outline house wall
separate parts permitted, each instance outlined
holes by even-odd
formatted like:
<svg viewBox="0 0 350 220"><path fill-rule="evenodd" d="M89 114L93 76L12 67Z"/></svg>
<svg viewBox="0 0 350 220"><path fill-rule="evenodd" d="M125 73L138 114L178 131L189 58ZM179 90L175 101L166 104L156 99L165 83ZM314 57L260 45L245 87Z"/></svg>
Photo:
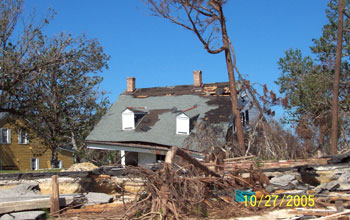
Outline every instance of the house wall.
<svg viewBox="0 0 350 220"><path fill-rule="evenodd" d="M7 128L11 129L11 144L0 144L0 158L2 169L27 170L31 170L31 158L39 158L39 169L50 168L51 150L47 149L40 141L40 139L36 138L31 138L31 135L29 133L29 144L18 144L18 130L14 124L11 124L5 121L5 122L0 123L0 128ZM73 163L73 153L68 151L63 151L63 150L58 153L58 159L62 161L63 168L69 168Z"/></svg>
<svg viewBox="0 0 350 220"><path fill-rule="evenodd" d="M155 163L156 161L156 154L146 153L138 153L138 164L142 166L143 166L150 163Z"/></svg>

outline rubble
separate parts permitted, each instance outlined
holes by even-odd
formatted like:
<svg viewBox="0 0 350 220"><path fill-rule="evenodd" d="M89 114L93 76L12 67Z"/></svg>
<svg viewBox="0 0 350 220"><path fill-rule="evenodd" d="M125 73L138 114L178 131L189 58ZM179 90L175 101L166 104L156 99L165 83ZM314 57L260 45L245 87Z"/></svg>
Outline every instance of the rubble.
<svg viewBox="0 0 350 220"><path fill-rule="evenodd" d="M266 191L270 192L271 193L276 191L277 190L289 190L290 194L294 194L297 192L301 192L305 193L305 192L313 187L307 184L302 182L302 179L300 174L295 172L291 172L278 176L274 177L270 180L270 184L265 187ZM293 190L295 191L290 191Z"/></svg>
<svg viewBox="0 0 350 220"><path fill-rule="evenodd" d="M227 159L226 163L230 164L229 169L224 168L217 171L210 169L181 150L173 150L173 156L167 156L165 164L160 165L159 170L152 170L140 167L127 167L123 172L123 176L111 176L101 172L104 170L114 170L112 167L94 169L94 173L87 176L82 189L87 193L82 194L79 201L66 200L61 208L68 205L67 211L61 214L62 219L69 219L79 215L79 219L88 219L100 215L126 219L139 218L143 216L158 218L182 219L191 217L199 219L208 217L213 218L223 218L228 219L236 216L240 219L288 219L303 219L311 215L320 217L335 214L334 206L344 207L345 212L350 206L350 194L346 194L350 187L350 177L349 164L324 165L304 165L297 167L270 168L262 170L250 163L250 168L242 167L231 167L232 161L242 161L242 158ZM41 196L39 191L50 190L50 181L38 181L38 182L22 184L6 190L0 190L0 199L7 200L5 196L38 199L33 203L26 204L19 200L14 200L10 203L0 203L0 213L11 213L11 215L4 214L1 219L11 217L12 213L20 211L18 207L26 209L36 209L49 206L49 198ZM287 195L296 198L303 196L315 196L315 206L302 209L299 205L294 211L286 210L288 201L280 199ZM247 192L251 191L258 201L262 198L260 207L246 206L244 199L236 200L237 191ZM275 202L280 205L274 207L266 206L269 202L265 195L279 196ZM59 178L60 188L65 189L66 177ZM79 179L76 183L81 184L83 179ZM271 212L270 209L282 209ZM82 208L76 209L70 209L77 206ZM265 172L271 179L266 178ZM176 162L176 166L172 165Z"/></svg>
<svg viewBox="0 0 350 220"><path fill-rule="evenodd" d="M59 192L61 194L68 194L81 193L85 191L85 187L90 183L86 182L86 183L80 178L76 178L62 177L60 178L59 179L59 185L60 183ZM47 179L47 180L39 182L40 192L42 195L50 195L52 190L52 180L50 179Z"/></svg>
<svg viewBox="0 0 350 220"><path fill-rule="evenodd" d="M340 187L339 185L339 190L350 190L350 171L345 171L347 172L342 173L338 180Z"/></svg>
<svg viewBox="0 0 350 220"><path fill-rule="evenodd" d="M0 220L45 220L46 218L46 213L43 211L28 211L24 212L18 212L14 213L6 214L0 217Z"/></svg>
<svg viewBox="0 0 350 220"><path fill-rule="evenodd" d="M69 168L66 170L64 171L90 171L94 170L98 168L97 166L89 162L85 162L83 163L78 163L74 164Z"/></svg>
<svg viewBox="0 0 350 220"><path fill-rule="evenodd" d="M9 197L1 198L0 205L0 214L10 213L22 211L42 209L43 208L50 208L50 197L48 196L38 195L26 196L10 197L10 194ZM72 206L82 203L84 201L84 197L83 197L79 194L77 195L60 195L59 200L60 205L61 207Z"/></svg>
<svg viewBox="0 0 350 220"><path fill-rule="evenodd" d="M341 164L350 162L350 152L347 153L338 155L334 155L328 156L326 157L331 158L328 160L328 164Z"/></svg>
<svg viewBox="0 0 350 220"><path fill-rule="evenodd" d="M339 188L339 186L340 186L338 181L335 180L327 183L323 183L318 186L315 188L314 188L313 192L316 194L320 194L326 192L332 192Z"/></svg>
<svg viewBox="0 0 350 220"><path fill-rule="evenodd" d="M259 191L264 194L266 193L263 187L264 184L268 184L268 179L262 174L261 170L252 167L247 171L250 173L249 178L244 178L239 175L238 170L227 173L218 173L210 169L179 148L172 147L166 156L165 162L160 170L154 171L140 167L128 167L127 172L135 176L139 176L147 179L143 193L139 194L139 201L135 203L125 211L125 219L131 219L137 217L147 216L149 218L183 219L192 216L198 218L209 217L221 218L251 213L248 207L240 206L240 203L235 201L235 194L239 190L250 189L254 191ZM176 155L181 156L176 167L174 165Z"/></svg>
<svg viewBox="0 0 350 220"><path fill-rule="evenodd" d="M109 203L113 202L113 196L108 195L104 193L88 192L85 196L87 199L87 205L100 204Z"/></svg>
<svg viewBox="0 0 350 220"><path fill-rule="evenodd" d="M270 180L270 184L274 184L274 185L282 187L286 187L291 184L293 184L296 182L292 183L294 181L299 181L297 180L298 176L300 179L300 175L298 174L287 174L279 177L275 177Z"/></svg>
<svg viewBox="0 0 350 220"><path fill-rule="evenodd" d="M0 201L2 201L6 198L11 197L17 197L25 195L36 195L40 194L39 184L35 183L25 183L16 186L10 189L0 190Z"/></svg>

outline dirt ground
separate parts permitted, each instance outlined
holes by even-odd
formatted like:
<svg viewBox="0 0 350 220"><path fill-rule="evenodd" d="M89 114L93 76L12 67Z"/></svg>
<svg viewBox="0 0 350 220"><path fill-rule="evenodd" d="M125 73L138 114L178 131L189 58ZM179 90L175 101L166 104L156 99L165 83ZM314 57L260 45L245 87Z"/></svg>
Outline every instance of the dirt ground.
<svg viewBox="0 0 350 220"><path fill-rule="evenodd" d="M64 212L58 217L55 219L64 220L62 219L71 220L100 220L104 219L113 220L119 220L124 219L123 213L131 204L126 204L125 208L122 203L112 203L112 204L88 206L82 209L71 209ZM250 216L243 217L227 218L224 219L230 220L273 220L288 219L296 216L296 214L290 214L291 209L280 209L276 210L257 210L255 215L253 212ZM189 218L188 219L209 219L211 220L222 219L224 218Z"/></svg>

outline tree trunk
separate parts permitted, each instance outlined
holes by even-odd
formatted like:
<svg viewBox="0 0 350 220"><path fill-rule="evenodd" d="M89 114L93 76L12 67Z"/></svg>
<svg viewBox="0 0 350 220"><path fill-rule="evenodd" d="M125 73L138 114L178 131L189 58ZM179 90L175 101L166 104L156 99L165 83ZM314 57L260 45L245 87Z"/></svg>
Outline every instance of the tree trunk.
<svg viewBox="0 0 350 220"><path fill-rule="evenodd" d="M176 154L180 156L188 162L192 164L196 167L202 170L206 174L217 177L219 177L221 176L217 173L211 170L196 159L191 156L187 153L181 149L177 148L176 153Z"/></svg>
<svg viewBox="0 0 350 220"><path fill-rule="evenodd" d="M225 56L228 73L229 79L229 83L231 99L232 107L232 112L235 118L235 123L237 134L238 144L240 148L241 154L242 152L243 156L246 150L245 148L244 137L243 128L240 117L240 113L238 104L237 91L235 79L234 74L234 68L232 60L232 56L229 45L229 40L226 27L225 18L223 14L222 8L220 5L220 14L221 18L220 19L222 31L222 37L223 45L225 49Z"/></svg>
<svg viewBox="0 0 350 220"><path fill-rule="evenodd" d="M324 153L326 153L327 150L324 147L325 142L325 138L327 127L325 123L321 121L319 127L320 130L318 131L320 132L319 137L318 149L322 151Z"/></svg>
<svg viewBox="0 0 350 220"><path fill-rule="evenodd" d="M51 168L57 168L59 167L58 154L58 147L54 147L50 150L52 151L51 158Z"/></svg>
<svg viewBox="0 0 350 220"><path fill-rule="evenodd" d="M80 159L81 155L80 157L81 153L81 149L79 149L76 143L75 136L73 132L71 132L71 139L74 151L76 152L74 153L75 161L78 163L82 162L81 161L81 157Z"/></svg>
<svg viewBox="0 0 350 220"><path fill-rule="evenodd" d="M344 2L343 0L339 0L338 13L338 27L337 40L336 57L335 70L333 86L332 112L332 119L331 140L331 154L337 154L338 134L338 119L339 115L338 108L339 86L340 76L341 65L342 49L343 27L343 18Z"/></svg>

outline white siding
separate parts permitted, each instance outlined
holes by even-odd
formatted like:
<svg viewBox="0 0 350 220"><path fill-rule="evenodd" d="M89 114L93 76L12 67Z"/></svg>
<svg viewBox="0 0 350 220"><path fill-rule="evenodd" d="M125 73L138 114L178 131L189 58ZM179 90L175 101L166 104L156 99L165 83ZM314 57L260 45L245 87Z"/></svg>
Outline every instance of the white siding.
<svg viewBox="0 0 350 220"><path fill-rule="evenodd" d="M134 112L130 111L132 110L127 109L122 112L122 129L125 130L131 130L135 129L135 121Z"/></svg>
<svg viewBox="0 0 350 220"><path fill-rule="evenodd" d="M150 163L156 163L156 154L146 153L140 153L139 151L138 156L138 164L142 166L143 166Z"/></svg>
<svg viewBox="0 0 350 220"><path fill-rule="evenodd" d="M188 116L183 113L176 117L176 134L184 134L189 135L190 131L190 120Z"/></svg>

